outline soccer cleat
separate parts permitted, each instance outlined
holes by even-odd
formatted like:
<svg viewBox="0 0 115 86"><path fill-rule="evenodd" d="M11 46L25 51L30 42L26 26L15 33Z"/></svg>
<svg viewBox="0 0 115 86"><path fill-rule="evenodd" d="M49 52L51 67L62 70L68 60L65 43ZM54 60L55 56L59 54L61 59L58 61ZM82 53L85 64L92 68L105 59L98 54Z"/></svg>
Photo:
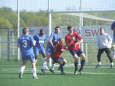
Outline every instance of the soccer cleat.
<svg viewBox="0 0 115 86"><path fill-rule="evenodd" d="M32 77L34 78L32 79L38 79L37 75Z"/></svg>
<svg viewBox="0 0 115 86"><path fill-rule="evenodd" d="M113 62L111 63L110 64L110 68L113 68L114 64Z"/></svg>
<svg viewBox="0 0 115 86"><path fill-rule="evenodd" d="M77 71L73 73L75 74L73 75L79 75L78 71Z"/></svg>
<svg viewBox="0 0 115 86"><path fill-rule="evenodd" d="M48 70L52 73L55 73L54 70L50 69Z"/></svg>
<svg viewBox="0 0 115 86"><path fill-rule="evenodd" d="M19 79L22 79L23 75L20 71L19 75Z"/></svg>
<svg viewBox="0 0 115 86"><path fill-rule="evenodd" d="M82 75L82 72L80 71L75 71L77 72L73 74L75 75Z"/></svg>
<svg viewBox="0 0 115 86"><path fill-rule="evenodd" d="M99 62L100 63L97 63L96 67L97 69L100 65L101 67L101 62Z"/></svg>

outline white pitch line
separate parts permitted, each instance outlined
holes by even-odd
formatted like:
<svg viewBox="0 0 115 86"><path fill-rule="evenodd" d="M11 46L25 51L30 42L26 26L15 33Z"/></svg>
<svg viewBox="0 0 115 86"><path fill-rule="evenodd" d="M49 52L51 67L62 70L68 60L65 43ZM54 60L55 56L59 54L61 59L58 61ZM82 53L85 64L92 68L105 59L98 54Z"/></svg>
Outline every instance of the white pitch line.
<svg viewBox="0 0 115 86"><path fill-rule="evenodd" d="M101 73L95 72L82 72L82 74L95 75L115 75L115 73L104 73L106 72ZM1 71L6 72L10 70L5 69L1 69L3 70L0 70ZM31 69L27 69L24 71L28 72L31 72ZM11 70L14 72L18 73L20 71L18 70ZM69 74L73 74L73 72L67 72L67 71L64 73ZM55 73L60 73L60 71L55 71ZM46 73L46 75L48 71L49 72L47 69ZM36 70L39 72L40 72L40 70Z"/></svg>

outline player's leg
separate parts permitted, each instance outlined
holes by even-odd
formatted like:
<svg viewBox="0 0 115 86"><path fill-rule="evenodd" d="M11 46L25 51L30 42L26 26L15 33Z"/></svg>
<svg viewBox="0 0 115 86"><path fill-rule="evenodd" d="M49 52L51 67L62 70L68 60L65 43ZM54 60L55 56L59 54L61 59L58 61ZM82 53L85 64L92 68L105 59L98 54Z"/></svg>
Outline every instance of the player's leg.
<svg viewBox="0 0 115 86"><path fill-rule="evenodd" d="M39 54L39 50L38 47L34 47L34 53L36 62L37 64L37 58Z"/></svg>
<svg viewBox="0 0 115 86"><path fill-rule="evenodd" d="M101 64L101 56L104 51L103 49L98 49L97 58L98 64L97 62L96 68L98 68Z"/></svg>
<svg viewBox="0 0 115 86"><path fill-rule="evenodd" d="M110 62L110 67L112 68L114 64L113 63L112 55L111 54L111 50L108 48L106 48L105 51Z"/></svg>
<svg viewBox="0 0 115 86"><path fill-rule="evenodd" d="M20 69L19 76L20 80L23 76L23 75L26 65L26 61L23 61Z"/></svg>
<svg viewBox="0 0 115 86"><path fill-rule="evenodd" d="M48 70L49 68L48 67L48 63L47 65L48 61L47 59L49 58L46 57L45 50L46 49L42 48L40 53L41 53L43 58L41 70L44 74L46 69Z"/></svg>
<svg viewBox="0 0 115 86"><path fill-rule="evenodd" d="M81 74L81 70L82 72L85 64L85 57L86 57L84 53L83 52L79 52L82 54L79 55L81 60L81 65L79 71Z"/></svg>
<svg viewBox="0 0 115 86"><path fill-rule="evenodd" d="M30 55L29 57L31 62L32 62L32 69L33 79L38 79L37 75L36 64L35 56L34 55Z"/></svg>
<svg viewBox="0 0 115 86"><path fill-rule="evenodd" d="M23 75L26 65L27 60L25 56L22 56L22 62L19 74L19 76L20 80L23 76Z"/></svg>
<svg viewBox="0 0 115 86"><path fill-rule="evenodd" d="M46 50L46 59L49 63L49 67L50 69L55 67L52 67L55 65L51 63L54 63L50 60L52 60L51 55L52 55L54 51L52 47L47 47Z"/></svg>
<svg viewBox="0 0 115 86"><path fill-rule="evenodd" d="M58 60L58 62L60 65L60 70L62 75L65 74L64 71L64 65L68 62L62 57L61 56Z"/></svg>
<svg viewBox="0 0 115 86"><path fill-rule="evenodd" d="M36 62L32 62L32 69L33 77L34 79L38 79L37 75L36 66Z"/></svg>
<svg viewBox="0 0 115 86"><path fill-rule="evenodd" d="M74 68L74 73L75 75L78 70L78 57L76 53L73 57L74 58L74 62L75 70Z"/></svg>
<svg viewBox="0 0 115 86"><path fill-rule="evenodd" d="M78 57L75 50L70 50L70 52L73 57L74 61L74 65L75 69L74 68L74 73L75 75L78 69Z"/></svg>
<svg viewBox="0 0 115 86"><path fill-rule="evenodd" d="M55 63L59 62L58 61L58 59L56 58L51 58L52 60L52 64L50 68L49 69L50 72L55 73L54 67L55 69Z"/></svg>

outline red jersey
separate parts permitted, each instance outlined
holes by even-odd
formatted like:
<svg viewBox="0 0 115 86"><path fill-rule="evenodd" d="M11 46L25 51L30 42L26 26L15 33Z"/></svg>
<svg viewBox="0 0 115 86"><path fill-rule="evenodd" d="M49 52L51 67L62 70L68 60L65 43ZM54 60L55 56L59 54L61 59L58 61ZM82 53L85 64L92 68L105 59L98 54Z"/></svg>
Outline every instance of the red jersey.
<svg viewBox="0 0 115 86"><path fill-rule="evenodd" d="M59 44L58 42L55 46L54 53L50 56L53 58L57 58L61 57L61 55L63 51L65 48L64 44L61 42Z"/></svg>
<svg viewBox="0 0 115 86"><path fill-rule="evenodd" d="M77 32L73 32L73 34L67 34L65 38L66 45L68 45L68 49L71 50L76 50L80 49L80 45L79 44L75 46L75 44L77 41L82 39L82 38Z"/></svg>

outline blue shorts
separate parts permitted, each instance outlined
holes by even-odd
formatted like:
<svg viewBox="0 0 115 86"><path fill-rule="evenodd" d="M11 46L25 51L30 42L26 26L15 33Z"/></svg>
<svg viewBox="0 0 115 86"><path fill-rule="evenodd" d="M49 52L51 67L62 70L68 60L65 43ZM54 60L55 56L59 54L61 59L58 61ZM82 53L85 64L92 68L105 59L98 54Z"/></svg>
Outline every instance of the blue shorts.
<svg viewBox="0 0 115 86"><path fill-rule="evenodd" d="M54 56L52 59L54 63L59 63L60 60L64 61L64 58L62 57L55 58L57 57L54 58Z"/></svg>
<svg viewBox="0 0 115 86"><path fill-rule="evenodd" d="M32 55L26 55L28 56L22 55L22 60L25 61L30 60L31 62L35 62L35 58L34 54L30 54Z"/></svg>
<svg viewBox="0 0 115 86"><path fill-rule="evenodd" d="M83 52L81 50L81 49L77 50L69 50L69 51L73 57L76 53L79 57Z"/></svg>
<svg viewBox="0 0 115 86"><path fill-rule="evenodd" d="M35 46L34 51L35 56L38 56L40 54L45 55L45 48L40 48L36 47Z"/></svg>
<svg viewBox="0 0 115 86"><path fill-rule="evenodd" d="M52 53L53 55L54 51L53 47L49 46L47 46L46 49L46 53L51 55Z"/></svg>

